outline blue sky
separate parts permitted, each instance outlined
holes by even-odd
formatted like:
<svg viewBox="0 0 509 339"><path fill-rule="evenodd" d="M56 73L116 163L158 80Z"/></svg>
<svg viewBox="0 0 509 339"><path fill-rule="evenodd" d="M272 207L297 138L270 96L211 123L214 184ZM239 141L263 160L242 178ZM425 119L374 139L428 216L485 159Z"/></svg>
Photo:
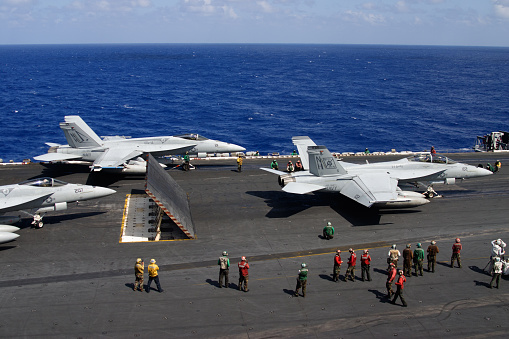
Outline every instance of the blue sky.
<svg viewBox="0 0 509 339"><path fill-rule="evenodd" d="M509 0L0 0L0 44L94 43L308 43L437 45L509 46Z"/></svg>

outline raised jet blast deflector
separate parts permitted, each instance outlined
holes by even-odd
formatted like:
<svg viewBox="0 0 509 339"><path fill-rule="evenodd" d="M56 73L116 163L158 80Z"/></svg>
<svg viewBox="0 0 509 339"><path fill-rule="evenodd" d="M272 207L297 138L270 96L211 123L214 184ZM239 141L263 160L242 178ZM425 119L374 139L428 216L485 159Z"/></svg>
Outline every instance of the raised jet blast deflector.
<svg viewBox="0 0 509 339"><path fill-rule="evenodd" d="M188 197L186 193L160 165L154 157L149 154L147 158L146 192L151 198L174 223L185 233L188 238L192 239L196 238L195 229L191 214Z"/></svg>

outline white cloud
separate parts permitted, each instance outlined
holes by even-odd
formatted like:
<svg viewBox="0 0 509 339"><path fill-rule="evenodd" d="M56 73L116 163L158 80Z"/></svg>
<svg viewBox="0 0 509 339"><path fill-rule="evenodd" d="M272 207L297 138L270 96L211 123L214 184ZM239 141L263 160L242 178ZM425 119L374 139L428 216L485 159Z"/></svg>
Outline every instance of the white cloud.
<svg viewBox="0 0 509 339"><path fill-rule="evenodd" d="M347 10L344 14L344 18L346 21L353 22L366 22L372 25L385 24L386 20L385 16L379 14L367 13L360 11L355 11Z"/></svg>
<svg viewBox="0 0 509 339"><path fill-rule="evenodd" d="M274 13L275 11L274 7L270 5L267 1L263 0L265 1L257 1L257 3L262 9L265 13Z"/></svg>
<svg viewBox="0 0 509 339"><path fill-rule="evenodd" d="M497 16L504 18L509 19L509 0L495 0L494 2L493 0L494 9Z"/></svg>

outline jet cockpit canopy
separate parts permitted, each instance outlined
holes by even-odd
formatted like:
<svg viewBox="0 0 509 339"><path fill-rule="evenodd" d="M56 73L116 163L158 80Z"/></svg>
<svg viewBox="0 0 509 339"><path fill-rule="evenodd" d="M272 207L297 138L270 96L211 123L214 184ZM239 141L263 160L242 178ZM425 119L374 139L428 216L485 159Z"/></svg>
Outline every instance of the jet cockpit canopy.
<svg viewBox="0 0 509 339"><path fill-rule="evenodd" d="M189 140L195 140L202 141L209 140L209 139L203 136L197 134L191 133L187 134L185 134L177 135L173 136L176 137L181 138Z"/></svg>
<svg viewBox="0 0 509 339"><path fill-rule="evenodd" d="M434 163L449 164L453 164L457 163L453 160L443 155L438 154L424 153L419 153L411 156L407 158L409 160L407 161L421 162Z"/></svg>
<svg viewBox="0 0 509 339"><path fill-rule="evenodd" d="M22 182L18 184L20 185L24 185L36 187L56 187L63 186L67 185L67 183L53 178L47 177L43 177L45 178L38 178L25 181Z"/></svg>

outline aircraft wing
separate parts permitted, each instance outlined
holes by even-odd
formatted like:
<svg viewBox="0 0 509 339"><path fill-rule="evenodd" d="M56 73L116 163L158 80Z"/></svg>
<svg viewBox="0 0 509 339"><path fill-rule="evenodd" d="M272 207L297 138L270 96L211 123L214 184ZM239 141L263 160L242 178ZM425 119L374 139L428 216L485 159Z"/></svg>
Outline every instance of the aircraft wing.
<svg viewBox="0 0 509 339"><path fill-rule="evenodd" d="M36 200L41 200L41 202L43 201L54 193L55 192L50 192L52 193L36 194L31 194L30 196L14 197L7 198L3 199L0 203L0 211L7 209L11 210L15 207L19 207L20 210L26 208L25 205L26 204L30 203Z"/></svg>
<svg viewBox="0 0 509 339"><path fill-rule="evenodd" d="M259 168L265 171L279 175L284 175L289 173L285 172L284 172L270 168Z"/></svg>
<svg viewBox="0 0 509 339"><path fill-rule="evenodd" d="M34 157L35 160L40 161L61 161L66 160L81 159L82 157L78 155L71 154L55 153L49 153L45 154Z"/></svg>
<svg viewBox="0 0 509 339"><path fill-rule="evenodd" d="M102 155L94 161L94 167L103 168L118 168L127 161L144 153L143 151L139 150L134 150L133 147L123 148L118 147L106 149Z"/></svg>
<svg viewBox="0 0 509 339"><path fill-rule="evenodd" d="M122 147L113 147L106 149L100 157L94 161L94 167L101 168L118 168L123 164L129 160L137 157L145 153L170 152L173 154L183 154L197 145L181 144L142 144L138 146Z"/></svg>
<svg viewBox="0 0 509 339"><path fill-rule="evenodd" d="M190 150L198 144L144 144L140 145L139 149L146 153L168 152L170 154L185 154L185 152Z"/></svg>
<svg viewBox="0 0 509 339"><path fill-rule="evenodd" d="M391 171L392 176L396 177L398 180L403 181L412 181L421 180L426 178L430 176L434 176L441 173L445 171L445 169L414 169L412 170L407 170Z"/></svg>
<svg viewBox="0 0 509 339"><path fill-rule="evenodd" d="M297 194L304 194L323 189L326 187L324 186L313 184L304 183L290 182L283 189L283 191L290 193Z"/></svg>
<svg viewBox="0 0 509 339"><path fill-rule="evenodd" d="M370 173L366 174L361 174L356 176L347 183L340 192L340 193L357 202L367 207L369 207L375 203L380 202L385 202L397 199L397 180L391 177L386 173Z"/></svg>

